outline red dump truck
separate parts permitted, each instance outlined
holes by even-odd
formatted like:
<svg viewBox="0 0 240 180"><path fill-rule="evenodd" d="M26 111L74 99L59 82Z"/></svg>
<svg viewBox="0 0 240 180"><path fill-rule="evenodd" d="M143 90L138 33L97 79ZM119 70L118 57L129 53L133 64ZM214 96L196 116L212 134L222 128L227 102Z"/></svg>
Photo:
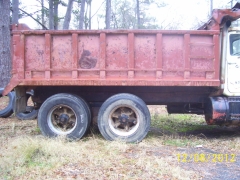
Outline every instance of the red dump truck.
<svg viewBox="0 0 240 180"><path fill-rule="evenodd" d="M32 97L34 107L38 111L38 124L43 135L50 137L64 135L68 138L75 139L81 138L92 124L92 121L96 122L101 133L105 139L110 140L120 139L129 142L137 142L142 140L149 131L151 118L147 105L166 105L169 113L188 113L205 115L206 121L210 125L214 124L221 125L240 124L240 31L231 28L231 23L240 17L240 4L236 4L232 9L222 9L214 10L212 17L209 21L197 30L32 30L24 25L12 25L12 77L10 82L6 87L3 94L7 94L14 89L16 94L15 113L25 113L27 105L27 92L33 92Z"/></svg>

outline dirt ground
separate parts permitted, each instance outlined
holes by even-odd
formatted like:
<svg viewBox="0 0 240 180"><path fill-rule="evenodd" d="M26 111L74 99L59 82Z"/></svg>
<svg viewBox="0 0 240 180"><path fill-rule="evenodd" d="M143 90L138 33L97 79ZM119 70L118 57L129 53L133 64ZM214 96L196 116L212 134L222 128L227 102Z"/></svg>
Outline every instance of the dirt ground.
<svg viewBox="0 0 240 180"><path fill-rule="evenodd" d="M157 127L152 126L148 136L144 139L143 144L139 143L134 146L133 150L122 153L126 159L133 159L144 152L146 156L149 156L154 159L162 159L167 161L168 165L181 168L183 170L194 172L196 173L196 179L200 179L209 180L214 179L219 180L221 179L236 180L240 179L240 127L217 127L213 129L205 128L207 124L202 124L203 128L185 132L169 132ZM8 118L0 118L0 131L1 135L0 148L0 160L4 158L4 149L7 149L13 140L24 138L42 138L42 136L38 129L36 120L21 121L12 116ZM79 166L69 163L61 167L56 168L51 175L50 179L56 176L60 179L87 179L91 176L80 176L82 172ZM180 175L176 177L169 175L159 177L159 179L193 179L195 176L193 175L186 178L186 175L182 178L180 171ZM162 108L156 107L150 107L151 114L158 113L166 113ZM158 175L152 177L150 176L146 176L150 179L157 179ZM101 135L95 131L94 136L98 136L101 140ZM186 142L183 146L178 144L178 142ZM24 179L24 177L32 177L30 176L20 176L20 179ZM131 179L144 179L143 177L133 178ZM173 144L169 144L166 142L174 142ZM197 144L192 144L195 140ZM150 163L150 167L152 162L144 162L146 163ZM7 179L12 179L3 177L0 178ZM98 178L101 179L109 179L107 178ZM127 178L118 178L121 179L129 179ZM90 134L89 137L94 135ZM37 179L41 179L39 176Z"/></svg>
<svg viewBox="0 0 240 180"><path fill-rule="evenodd" d="M163 146L162 150L158 149L156 150L155 154L160 151L162 156L167 156L173 152L179 154L179 164L183 169L190 170L200 174L200 179L207 180L220 180L224 179L231 180L236 180L240 179L240 148L231 148L232 144L228 142L240 143L240 126L233 126L229 127L223 126L224 127L216 126L213 128L204 128L204 126L208 127L208 125L202 124L203 128L190 131L182 133L182 132L175 133L167 132L168 135L177 136L177 138L181 139L181 137L196 137L205 138L206 144L197 145L194 147L181 147ZM158 108L150 106L149 108L152 115L153 114L160 109L160 113L167 114L166 110L162 108ZM161 135L161 129L155 127L151 127L151 131L157 134ZM231 156L233 158L232 161L228 158ZM222 142L222 144L215 143L217 142ZM193 158L195 154L196 158Z"/></svg>

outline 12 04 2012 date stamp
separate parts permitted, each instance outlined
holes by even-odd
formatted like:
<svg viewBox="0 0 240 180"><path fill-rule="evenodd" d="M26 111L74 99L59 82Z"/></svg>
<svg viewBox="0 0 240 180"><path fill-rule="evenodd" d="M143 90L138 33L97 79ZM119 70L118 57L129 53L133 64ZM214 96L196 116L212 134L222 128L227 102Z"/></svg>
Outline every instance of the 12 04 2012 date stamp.
<svg viewBox="0 0 240 180"><path fill-rule="evenodd" d="M197 153L193 154L183 153L178 153L177 156L178 162L187 163L196 162L194 163L199 163L203 162L207 163L208 162L214 163L221 162L219 163L228 162L232 163L236 162L236 154L211 154Z"/></svg>

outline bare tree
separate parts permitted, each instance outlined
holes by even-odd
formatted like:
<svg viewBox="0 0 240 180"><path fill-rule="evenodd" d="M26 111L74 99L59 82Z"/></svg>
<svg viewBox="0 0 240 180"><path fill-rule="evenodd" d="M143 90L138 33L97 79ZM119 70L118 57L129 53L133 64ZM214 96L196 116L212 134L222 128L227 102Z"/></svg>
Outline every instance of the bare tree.
<svg viewBox="0 0 240 180"><path fill-rule="evenodd" d="M28 13L20 8L18 9L24 14L25 14L34 20L43 27L41 28L47 30L48 28L37 19L34 17L33 16L33 15Z"/></svg>
<svg viewBox="0 0 240 180"><path fill-rule="evenodd" d="M12 24L18 24L19 16L19 0L12 0Z"/></svg>
<svg viewBox="0 0 240 180"><path fill-rule="evenodd" d="M38 7L35 12L31 12L31 13L27 11L23 10L26 8L24 7L26 6L21 7L21 5L20 3L19 13L20 11L19 19L25 17L29 16L30 17L40 25L41 25L42 29L49 29L45 26L47 26L46 23L48 21L49 15L48 17L49 13L49 8L45 7L45 0L35 0L40 4L36 4L36 7ZM39 26L38 28L40 28ZM49 6L49 3L48 4Z"/></svg>
<svg viewBox="0 0 240 180"><path fill-rule="evenodd" d="M136 15L135 6L133 7L131 2L127 0L119 1L121 0L113 2L112 7L112 24L114 28L129 29L135 28L137 25L136 19Z"/></svg>
<svg viewBox="0 0 240 180"><path fill-rule="evenodd" d="M86 0L81 0L81 7L79 21L79 29L83 29L84 19L85 6Z"/></svg>
<svg viewBox="0 0 240 180"><path fill-rule="evenodd" d="M41 0L41 21L42 25L44 25L45 23L45 14L44 7L45 9L44 4L44 0ZM43 30L45 28L42 26Z"/></svg>
<svg viewBox="0 0 240 180"><path fill-rule="evenodd" d="M60 2L59 0L53 0L53 10L54 24L54 29L56 29L57 31L58 27L58 6Z"/></svg>
<svg viewBox="0 0 240 180"><path fill-rule="evenodd" d="M149 11L150 5L152 5L158 8L165 6L165 5L158 0L157 4L154 0L151 1L147 0L135 0L134 3L130 0L114 0L116 1L112 1L111 24L112 28L129 29L139 28L140 29L159 29L160 27L156 17L150 16L147 12Z"/></svg>
<svg viewBox="0 0 240 180"><path fill-rule="evenodd" d="M91 29L91 18L92 20L91 13L91 8L92 0L88 0L89 8L89 14L88 19L89 29Z"/></svg>
<svg viewBox="0 0 240 180"><path fill-rule="evenodd" d="M211 17L213 9L213 0L209 0L210 2L209 1L210 5L210 9L209 16Z"/></svg>
<svg viewBox="0 0 240 180"><path fill-rule="evenodd" d="M8 83L11 77L11 64L10 37L10 31L9 27L10 23L10 0L0 0L0 43L0 83L0 87L5 87Z"/></svg>
<svg viewBox="0 0 240 180"><path fill-rule="evenodd" d="M85 9L84 21L85 29L88 29L88 22L89 24L88 18L88 14L87 16L88 12L89 8L88 10L89 7L88 0L86 0L86 5L87 5Z"/></svg>
<svg viewBox="0 0 240 180"><path fill-rule="evenodd" d="M63 25L63 29L69 29L69 25L71 20L71 15L72 11L73 3L74 0L69 0L68 3L67 10L65 16Z"/></svg>
<svg viewBox="0 0 240 180"><path fill-rule="evenodd" d="M53 0L49 0L49 29L54 29L54 22L53 7Z"/></svg>
<svg viewBox="0 0 240 180"><path fill-rule="evenodd" d="M92 19L91 14L91 4L92 0L86 0L87 5L84 18L85 29L91 29L91 17Z"/></svg>
<svg viewBox="0 0 240 180"><path fill-rule="evenodd" d="M136 0L136 8L137 22L137 27L139 30L141 25L140 18L140 13L139 0Z"/></svg>
<svg viewBox="0 0 240 180"><path fill-rule="evenodd" d="M111 25L111 0L106 0L106 29L110 29L111 28L110 23Z"/></svg>

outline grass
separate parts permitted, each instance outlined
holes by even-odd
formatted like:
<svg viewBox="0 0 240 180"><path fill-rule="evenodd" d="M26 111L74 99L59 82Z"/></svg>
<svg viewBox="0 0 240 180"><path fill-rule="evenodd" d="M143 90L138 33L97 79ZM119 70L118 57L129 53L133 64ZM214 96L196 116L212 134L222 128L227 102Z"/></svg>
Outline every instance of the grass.
<svg viewBox="0 0 240 180"><path fill-rule="evenodd" d="M184 170L179 167L176 162L176 157L168 156L167 160L156 154L155 156L151 154L151 145L146 141L139 144L128 144L121 142L110 142L106 141L101 138L93 138L88 137L88 141L68 142L63 139L48 139L41 137L35 137L31 138L27 137L17 138L9 144L8 149L5 153L0 163L1 173L5 179L31 178L38 177L51 179L52 178L60 178L69 177L82 178L97 179L101 177L100 179L149 179L166 178L185 179L189 177L197 177L194 172ZM162 145L154 147L156 148L161 146Z"/></svg>
<svg viewBox="0 0 240 180"><path fill-rule="evenodd" d="M1 96L0 99L0 110L2 110L6 108L8 106L9 100L8 96Z"/></svg>
<svg viewBox="0 0 240 180"><path fill-rule="evenodd" d="M151 120L152 126L155 127L159 128L163 130L168 131L172 133L182 133L199 130L204 129L212 129L218 127L216 126L206 126L205 127L206 123L203 117L203 116L196 115L176 114L172 115L174 114L167 115L167 114L162 115L158 114L153 114Z"/></svg>
<svg viewBox="0 0 240 180"><path fill-rule="evenodd" d="M206 147L211 145L212 142L216 141L216 139L207 139L204 133L207 132L211 132L215 130L219 130L220 128L219 126L213 125L210 126L206 124L204 116L200 115L186 114L168 114L166 110L163 106L151 106L149 107L151 114L151 125L154 129L158 129L160 132L162 142L161 143L168 146L185 147L195 147L199 145L205 144ZM222 133L222 137L218 143L221 144L226 141L220 141L225 138L224 134L225 133L224 128L222 128L223 132ZM154 138L157 134L154 132L150 132L148 136L149 138L152 137ZM226 136L226 138L229 139L228 133ZM230 146L234 146L233 144ZM221 134L221 129L220 132Z"/></svg>
<svg viewBox="0 0 240 180"><path fill-rule="evenodd" d="M116 141L112 142L107 141L102 138L101 134L95 133L91 133L79 141L68 142L64 137L60 137L52 139L43 137L38 129L36 120L24 121L20 121L13 117L6 119L0 119L0 179L77 179L202 179L202 170L195 171L188 169L178 162L177 154L190 151L190 149L199 154L199 149L194 147L201 145L204 149L208 149L221 153L234 153L239 154L240 144L240 138L236 135L230 136L228 135L217 138L208 138L201 133L210 128L214 129L218 127L211 127L206 125L202 116L188 115L168 115L162 107L150 108L152 119L152 125L151 130L146 138L141 142L137 144L133 144ZM220 129L219 134L225 129ZM200 134L191 133L196 131ZM208 168L203 169L208 171Z"/></svg>
<svg viewBox="0 0 240 180"><path fill-rule="evenodd" d="M183 147L194 148L198 146L199 145L205 145L207 144L206 139L207 138L192 135L188 136L177 136L169 135L171 136L166 136L163 140L163 144L168 146Z"/></svg>

